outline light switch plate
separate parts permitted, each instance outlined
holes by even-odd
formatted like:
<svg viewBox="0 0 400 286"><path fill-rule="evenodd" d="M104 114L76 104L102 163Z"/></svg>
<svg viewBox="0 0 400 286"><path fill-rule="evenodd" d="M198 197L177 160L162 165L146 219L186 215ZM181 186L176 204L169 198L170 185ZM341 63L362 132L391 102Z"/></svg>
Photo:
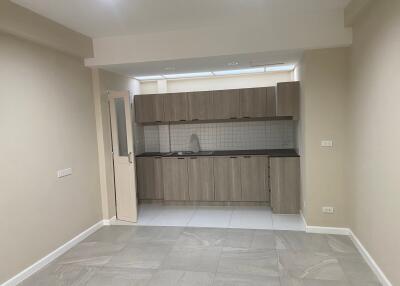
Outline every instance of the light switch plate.
<svg viewBox="0 0 400 286"><path fill-rule="evenodd" d="M59 178L67 176L72 175L72 168L68 168L66 169L58 170L57 173L57 177Z"/></svg>
<svg viewBox="0 0 400 286"><path fill-rule="evenodd" d="M333 147L333 141L331 140L322 140L321 143L321 147Z"/></svg>

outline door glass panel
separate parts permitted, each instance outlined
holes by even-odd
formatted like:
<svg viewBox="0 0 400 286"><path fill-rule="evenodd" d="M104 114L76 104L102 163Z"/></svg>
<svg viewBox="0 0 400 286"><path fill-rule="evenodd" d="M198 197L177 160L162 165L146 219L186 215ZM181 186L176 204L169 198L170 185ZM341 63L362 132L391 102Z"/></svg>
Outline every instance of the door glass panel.
<svg viewBox="0 0 400 286"><path fill-rule="evenodd" d="M118 131L117 131L119 151L119 156L128 156L127 135L126 123L125 108L125 103L124 98L120 97L122 98L115 98L115 103L117 127Z"/></svg>

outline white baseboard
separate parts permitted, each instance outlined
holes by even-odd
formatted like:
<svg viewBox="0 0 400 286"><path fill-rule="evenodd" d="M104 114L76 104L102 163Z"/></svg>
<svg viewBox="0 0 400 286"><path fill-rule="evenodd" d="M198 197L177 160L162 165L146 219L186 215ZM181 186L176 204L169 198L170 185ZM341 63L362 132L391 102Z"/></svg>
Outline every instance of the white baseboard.
<svg viewBox="0 0 400 286"><path fill-rule="evenodd" d="M102 220L97 223L84 231L52 252L33 264L2 284L0 286L13 286L17 285L35 273L60 256L92 234L102 227L106 223Z"/></svg>
<svg viewBox="0 0 400 286"><path fill-rule="evenodd" d="M103 224L106 226L113 225L116 221L116 219L117 221L116 216L112 217L113 218L103 220Z"/></svg>
<svg viewBox="0 0 400 286"><path fill-rule="evenodd" d="M369 253L359 240L355 234L350 230L350 237L357 248L363 257L364 259L373 271L383 286L392 286L392 284Z"/></svg>
<svg viewBox="0 0 400 286"><path fill-rule="evenodd" d="M365 260L377 277L380 282L383 286L393 286L392 284L369 253L356 236L351 229L347 228L326 227L314 226L308 226L302 212L299 212L302 218L306 229L306 232L311 233L331 234L344 235L348 235L355 245Z"/></svg>

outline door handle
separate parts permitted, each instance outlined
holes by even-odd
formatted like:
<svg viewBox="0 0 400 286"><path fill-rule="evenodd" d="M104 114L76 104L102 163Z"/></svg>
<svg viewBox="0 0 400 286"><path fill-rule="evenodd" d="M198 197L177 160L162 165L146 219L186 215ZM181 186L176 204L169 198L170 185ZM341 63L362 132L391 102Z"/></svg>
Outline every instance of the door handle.
<svg viewBox="0 0 400 286"><path fill-rule="evenodd" d="M128 154L128 160L131 165L133 162L133 154L134 153L130 152Z"/></svg>

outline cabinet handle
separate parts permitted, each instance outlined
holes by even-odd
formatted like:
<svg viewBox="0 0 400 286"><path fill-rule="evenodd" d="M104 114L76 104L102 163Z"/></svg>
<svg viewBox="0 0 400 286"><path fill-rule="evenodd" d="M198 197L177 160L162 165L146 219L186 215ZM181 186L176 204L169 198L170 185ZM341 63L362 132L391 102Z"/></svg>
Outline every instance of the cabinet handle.
<svg viewBox="0 0 400 286"><path fill-rule="evenodd" d="M230 119L237 119L237 117L230 117Z"/></svg>
<svg viewBox="0 0 400 286"><path fill-rule="evenodd" d="M192 119L192 121L199 121L199 119Z"/></svg>
<svg viewBox="0 0 400 286"><path fill-rule="evenodd" d="M229 158L235 159L238 157L231 157Z"/></svg>
<svg viewBox="0 0 400 286"><path fill-rule="evenodd" d="M251 158L251 156L242 156L245 158Z"/></svg>
<svg viewBox="0 0 400 286"><path fill-rule="evenodd" d="M163 121L158 120L154 122L158 123L161 123Z"/></svg>
<svg viewBox="0 0 400 286"><path fill-rule="evenodd" d="M180 119L182 120L178 120L183 122L187 120L184 119Z"/></svg>
<svg viewBox="0 0 400 286"><path fill-rule="evenodd" d="M186 158L177 158L178 160L182 160Z"/></svg>
<svg viewBox="0 0 400 286"><path fill-rule="evenodd" d="M155 157L155 159L161 159L163 157Z"/></svg>
<svg viewBox="0 0 400 286"><path fill-rule="evenodd" d="M250 119L250 117L246 116L242 117L242 118L246 119Z"/></svg>

